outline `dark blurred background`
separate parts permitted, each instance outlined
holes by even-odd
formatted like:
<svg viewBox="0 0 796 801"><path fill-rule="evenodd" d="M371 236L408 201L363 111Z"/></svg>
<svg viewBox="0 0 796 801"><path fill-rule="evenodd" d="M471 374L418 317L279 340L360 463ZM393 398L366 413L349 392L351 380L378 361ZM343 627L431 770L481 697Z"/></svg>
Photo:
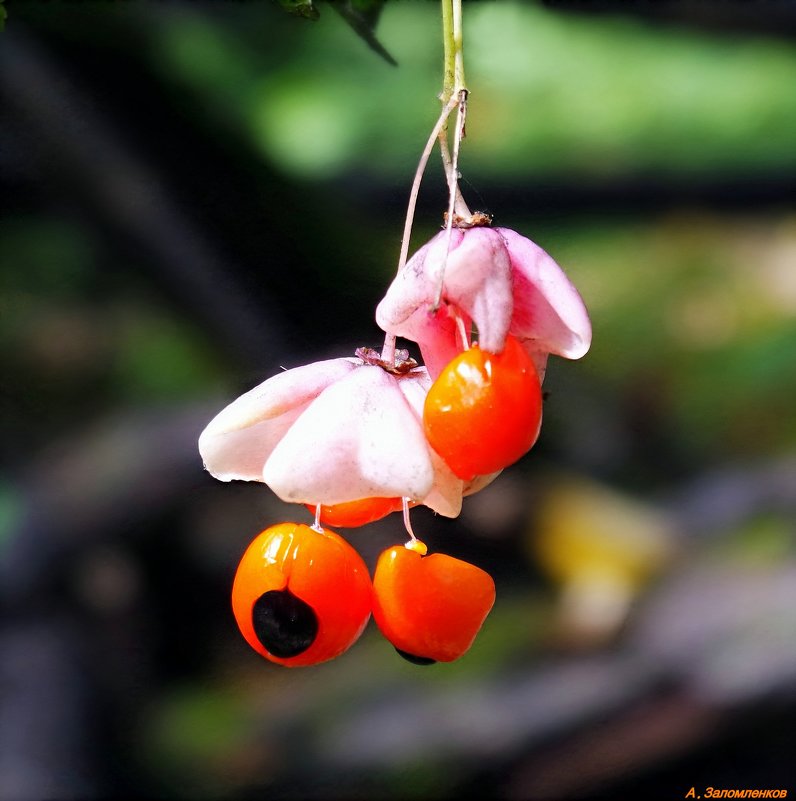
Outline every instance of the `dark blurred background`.
<svg viewBox="0 0 796 801"><path fill-rule="evenodd" d="M553 360L539 445L450 521L416 510L413 526L432 547L475 561L495 575L499 599L472 651L456 664L419 668L401 660L373 626L343 658L316 668L288 670L265 663L238 636L227 597L237 561L250 539L273 522L311 517L278 501L266 486L220 484L203 472L195 441L206 422L230 399L280 369L382 342L372 312L396 268L407 195L420 151L437 115L442 70L438 4L387 2L377 35L399 66L385 62L325 3L317 22L296 18L267 2L11 2L0 46L3 121L0 316L2 442L0 484L0 800L111 798L428 799L674 799L709 788L796 789L794 722L796 698L796 4L791 2L465 3L465 66L472 99L462 166L465 199L547 248L578 285L593 317L594 346L580 363ZM437 231L446 199L440 166L434 162L423 186L413 246ZM349 535L368 562L405 535L396 516Z"/></svg>

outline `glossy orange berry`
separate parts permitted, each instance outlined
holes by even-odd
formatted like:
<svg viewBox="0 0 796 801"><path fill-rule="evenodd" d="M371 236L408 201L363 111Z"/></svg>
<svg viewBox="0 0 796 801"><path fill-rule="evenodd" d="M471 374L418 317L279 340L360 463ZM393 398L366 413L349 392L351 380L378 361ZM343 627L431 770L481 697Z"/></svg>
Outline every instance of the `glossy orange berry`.
<svg viewBox="0 0 796 801"><path fill-rule="evenodd" d="M367 567L359 555L342 537L330 530L317 531L304 524L282 523L267 529L257 536L244 553L237 570L232 589L232 607L240 631L253 649L272 662L287 666L305 666L327 661L341 654L355 642L364 629L372 610L372 585Z"/></svg>
<svg viewBox="0 0 796 801"><path fill-rule="evenodd" d="M469 480L476 475L485 475L499 470L514 462L527 452L537 439L541 423L542 409L541 386L534 364L518 341L509 335L500 355L483 351L476 345L454 358L443 370L428 392L424 407L424 429L429 443L460 479Z"/></svg>
<svg viewBox="0 0 796 801"><path fill-rule="evenodd" d="M420 664L452 661L463 655L470 647L495 601L495 585L490 575L474 565L439 552L424 557L420 551L401 545L384 551L378 561L374 577L374 619L384 635L405 659Z"/></svg>
<svg viewBox="0 0 796 801"><path fill-rule="evenodd" d="M358 527L380 519L402 508L402 502L400 498L366 498L358 500L332 505L322 505L320 520L322 524L334 527ZM306 508L315 514L315 507L307 503Z"/></svg>

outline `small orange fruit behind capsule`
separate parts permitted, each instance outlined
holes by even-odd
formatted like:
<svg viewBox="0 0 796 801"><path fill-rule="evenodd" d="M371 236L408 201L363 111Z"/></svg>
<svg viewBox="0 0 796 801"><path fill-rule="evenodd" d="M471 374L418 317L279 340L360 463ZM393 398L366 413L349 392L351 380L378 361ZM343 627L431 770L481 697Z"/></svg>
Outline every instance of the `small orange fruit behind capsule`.
<svg viewBox="0 0 796 801"><path fill-rule="evenodd" d="M385 550L379 558L374 575L374 618L381 632L406 659L419 664L453 661L463 655L470 647L495 601L495 585L490 575L474 565L439 552L424 557L419 550L401 545Z"/></svg>
<svg viewBox="0 0 796 801"><path fill-rule="evenodd" d="M359 555L342 537L330 530L317 531L300 523L281 523L267 529L257 536L244 553L235 576L232 592L232 607L240 631L253 649L272 662L290 667L317 664L334 658L349 648L359 637L367 624L372 608L372 585L367 567Z"/></svg>
<svg viewBox="0 0 796 801"><path fill-rule="evenodd" d="M383 518L392 512L399 511L402 507L402 498L365 498L333 505L322 505L320 518L321 524L336 527L359 527ZM306 508L314 514L316 509L311 504L305 504Z"/></svg>
<svg viewBox="0 0 796 801"><path fill-rule="evenodd" d="M529 450L538 437L542 414L541 385L533 362L517 340L509 335L500 355L483 351L476 345L454 358L442 371L429 391L424 404L424 430L429 443L460 479L470 480L476 475L485 475L500 470L516 461Z"/></svg>

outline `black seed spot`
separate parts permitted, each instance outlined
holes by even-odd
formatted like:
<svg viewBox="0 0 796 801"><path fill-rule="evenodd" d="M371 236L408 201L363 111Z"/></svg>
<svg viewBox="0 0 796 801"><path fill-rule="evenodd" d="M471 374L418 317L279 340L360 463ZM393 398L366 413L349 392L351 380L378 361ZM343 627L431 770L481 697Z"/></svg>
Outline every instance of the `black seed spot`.
<svg viewBox="0 0 796 801"><path fill-rule="evenodd" d="M286 589L280 591L272 590L261 595L254 604L252 611L253 627L260 642L274 657L285 658L296 656L307 650L314 641L318 632L318 622L316 614L309 605Z"/></svg>
<svg viewBox="0 0 796 801"><path fill-rule="evenodd" d="M402 657L411 663L418 665L425 666L435 664L436 660L426 657L419 656L409 653L395 647L396 652Z"/></svg>

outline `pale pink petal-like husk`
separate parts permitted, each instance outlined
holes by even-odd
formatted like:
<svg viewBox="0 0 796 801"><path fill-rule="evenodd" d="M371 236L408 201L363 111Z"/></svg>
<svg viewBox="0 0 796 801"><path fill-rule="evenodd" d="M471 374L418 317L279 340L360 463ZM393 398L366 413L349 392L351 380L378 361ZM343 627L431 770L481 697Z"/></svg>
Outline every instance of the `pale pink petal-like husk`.
<svg viewBox="0 0 796 801"><path fill-rule="evenodd" d="M591 324L581 296L560 267L543 249L528 239L509 229L498 228L494 231L505 239L510 257L514 290L514 307L510 331L534 358L543 375L547 354L551 353L571 359L581 358L588 350L591 343Z"/></svg>
<svg viewBox="0 0 796 801"><path fill-rule="evenodd" d="M493 482L502 472L502 470L497 471L486 475L477 475L471 480L464 483L463 492L463 496L466 497L474 494L480 491Z"/></svg>
<svg viewBox="0 0 796 801"><path fill-rule="evenodd" d="M436 283L440 249L444 252L446 235L444 231L438 234L416 252L395 278L376 309L376 322L386 332L418 342L422 337L417 334L424 332L428 326L429 308L433 301L437 287ZM450 248L453 254L463 239L463 232L455 228L451 234Z"/></svg>
<svg viewBox="0 0 796 801"><path fill-rule="evenodd" d="M277 444L313 400L325 389L357 368L358 360L341 358L317 362L292 369L274 376L242 395L222 410L206 427L199 438L199 450L208 471L215 477L223 481L240 480L263 482L263 466Z"/></svg>
<svg viewBox="0 0 796 801"><path fill-rule="evenodd" d="M496 353L502 351L512 318L513 299L511 266L508 252L503 239L497 232L487 228L474 228L466 231L462 242L455 252L450 255L446 266L443 296L465 311L477 326L479 345L485 350Z"/></svg>
<svg viewBox="0 0 796 801"><path fill-rule="evenodd" d="M451 313L451 307L443 304L435 314L426 314L424 323L418 318L417 325L415 329L423 363L432 379L436 379L447 364L461 352L461 339L457 330L457 324ZM469 330L469 318L461 312L465 330Z"/></svg>
<svg viewBox="0 0 796 801"><path fill-rule="evenodd" d="M424 498L433 487L434 471L424 434L395 377L376 366L363 366L326 388L304 411L273 450L263 469L263 479L279 497L288 502L335 504L370 497L397 497Z"/></svg>
<svg viewBox="0 0 796 801"><path fill-rule="evenodd" d="M485 349L496 353L502 350L511 321L513 301L511 267L504 239L494 229L474 228L463 231L455 228L451 234L451 246L446 261L447 232L442 231L414 255L393 282L376 310L376 322L387 332L419 342L423 348L425 358L432 361L431 375L435 375L437 362L441 361L442 352L450 348L450 328L434 337L434 328L448 322L447 316L432 315L431 310L444 264L444 283L442 299L472 318L478 328L480 345Z"/></svg>

